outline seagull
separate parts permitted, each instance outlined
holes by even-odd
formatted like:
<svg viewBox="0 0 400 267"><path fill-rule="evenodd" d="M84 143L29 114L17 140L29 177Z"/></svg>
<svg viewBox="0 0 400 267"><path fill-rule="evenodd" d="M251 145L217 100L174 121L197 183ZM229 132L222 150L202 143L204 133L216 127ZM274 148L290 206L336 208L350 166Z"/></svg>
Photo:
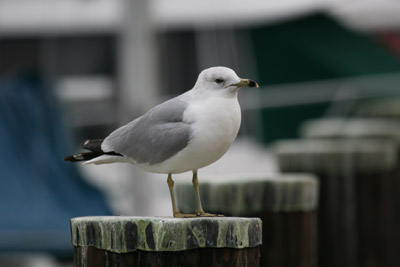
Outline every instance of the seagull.
<svg viewBox="0 0 400 267"><path fill-rule="evenodd" d="M154 107L146 113L127 124L117 129L105 138L84 141L80 147L89 151L65 157L64 160L72 162L78 162L82 161L86 164L102 164L120 162L131 163L153 173L168 174L167 181L169 189L174 217L182 218L193 217L209 217L218 215L205 212L202 207L199 191L198 170L216 161L224 155L235 140L241 124L241 111L237 97L239 89L243 87L258 87L257 83L251 79L240 79L232 69L225 67L212 67L202 71L192 89L180 95ZM192 181L197 206L195 214L184 214L179 211L175 200L173 174L183 173L183 172L193 171Z"/></svg>

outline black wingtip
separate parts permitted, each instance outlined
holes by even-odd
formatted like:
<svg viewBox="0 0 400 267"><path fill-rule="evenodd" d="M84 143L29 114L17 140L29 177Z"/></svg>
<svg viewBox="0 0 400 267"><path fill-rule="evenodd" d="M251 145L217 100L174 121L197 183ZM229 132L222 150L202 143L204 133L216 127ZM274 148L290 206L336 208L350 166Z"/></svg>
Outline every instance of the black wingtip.
<svg viewBox="0 0 400 267"><path fill-rule="evenodd" d="M98 153L103 153L103 152L101 148L102 142L103 144L104 139L88 139L81 143L81 147L90 151Z"/></svg>
<svg viewBox="0 0 400 267"><path fill-rule="evenodd" d="M81 143L80 146L83 147L90 143L90 139L87 139Z"/></svg>
<svg viewBox="0 0 400 267"><path fill-rule="evenodd" d="M89 152L85 153L81 153L76 155L71 155L64 158L64 161L74 162L83 161L89 160L95 157L99 156L100 155L95 153Z"/></svg>
<svg viewBox="0 0 400 267"><path fill-rule="evenodd" d="M103 152L101 148L101 145L104 140L105 139L89 139L82 142L81 147L85 149L89 150L89 152L84 152L74 155L66 156L63 161L74 162L85 161L90 160L97 157L105 154L108 155L118 156L122 156L122 155L113 151L107 152Z"/></svg>
<svg viewBox="0 0 400 267"><path fill-rule="evenodd" d="M73 155L68 156L64 157L64 161L73 162L77 161L76 160Z"/></svg>

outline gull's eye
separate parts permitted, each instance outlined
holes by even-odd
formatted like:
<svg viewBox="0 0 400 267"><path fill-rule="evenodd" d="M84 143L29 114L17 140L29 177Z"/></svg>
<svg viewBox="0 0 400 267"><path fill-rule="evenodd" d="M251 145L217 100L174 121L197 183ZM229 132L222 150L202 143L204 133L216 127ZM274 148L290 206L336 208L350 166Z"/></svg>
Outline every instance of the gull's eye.
<svg viewBox="0 0 400 267"><path fill-rule="evenodd" d="M214 81L218 84L220 84L224 82L225 81L221 79L217 79Z"/></svg>

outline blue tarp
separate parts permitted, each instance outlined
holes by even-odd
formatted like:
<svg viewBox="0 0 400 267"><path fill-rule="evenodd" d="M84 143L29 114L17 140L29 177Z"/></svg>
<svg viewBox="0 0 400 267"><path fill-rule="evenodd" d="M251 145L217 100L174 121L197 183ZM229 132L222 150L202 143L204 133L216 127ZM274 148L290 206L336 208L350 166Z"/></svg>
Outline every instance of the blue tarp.
<svg viewBox="0 0 400 267"><path fill-rule="evenodd" d="M0 81L0 251L19 250L34 250L50 252L62 256L71 254L69 218L78 216L101 215L110 215L110 210L104 198L100 192L86 182L77 171L76 165L62 161L63 157L70 153L67 130L63 123L57 103L34 75L21 79Z"/></svg>

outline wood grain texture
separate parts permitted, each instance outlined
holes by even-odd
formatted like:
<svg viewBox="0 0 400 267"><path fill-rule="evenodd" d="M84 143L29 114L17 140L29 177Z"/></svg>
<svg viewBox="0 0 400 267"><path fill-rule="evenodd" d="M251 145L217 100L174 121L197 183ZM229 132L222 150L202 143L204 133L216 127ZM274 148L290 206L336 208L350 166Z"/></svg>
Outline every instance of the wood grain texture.
<svg viewBox="0 0 400 267"><path fill-rule="evenodd" d="M71 219L72 244L74 245L74 267L126 266L247 266L251 267L258 266L260 257L259 247L262 242L262 221L258 218L206 217L182 219L178 218L106 216L107 217L81 217Z"/></svg>
<svg viewBox="0 0 400 267"><path fill-rule="evenodd" d="M237 267L241 266L258 267L260 260L260 248L256 247L239 249L227 248L200 248L177 252L151 252L138 250L133 252L125 253L117 253L103 250L91 247L80 247L74 246L74 267L113 267L117 266L126 267L151 267L155 266L160 267L167 267L171 266L178 267L209 267L213 266L218 267L233 266Z"/></svg>
<svg viewBox="0 0 400 267"><path fill-rule="evenodd" d="M90 246L109 251L119 253L124 253L137 250L148 251L180 251L189 249L211 247L222 248L226 247L231 248L238 248L253 247L261 245L262 235L262 223L260 219L256 218L210 217L187 218L185 219L165 217L140 217L118 216L104 216L102 217L80 217L71 219L72 245L77 246L86 247Z"/></svg>

